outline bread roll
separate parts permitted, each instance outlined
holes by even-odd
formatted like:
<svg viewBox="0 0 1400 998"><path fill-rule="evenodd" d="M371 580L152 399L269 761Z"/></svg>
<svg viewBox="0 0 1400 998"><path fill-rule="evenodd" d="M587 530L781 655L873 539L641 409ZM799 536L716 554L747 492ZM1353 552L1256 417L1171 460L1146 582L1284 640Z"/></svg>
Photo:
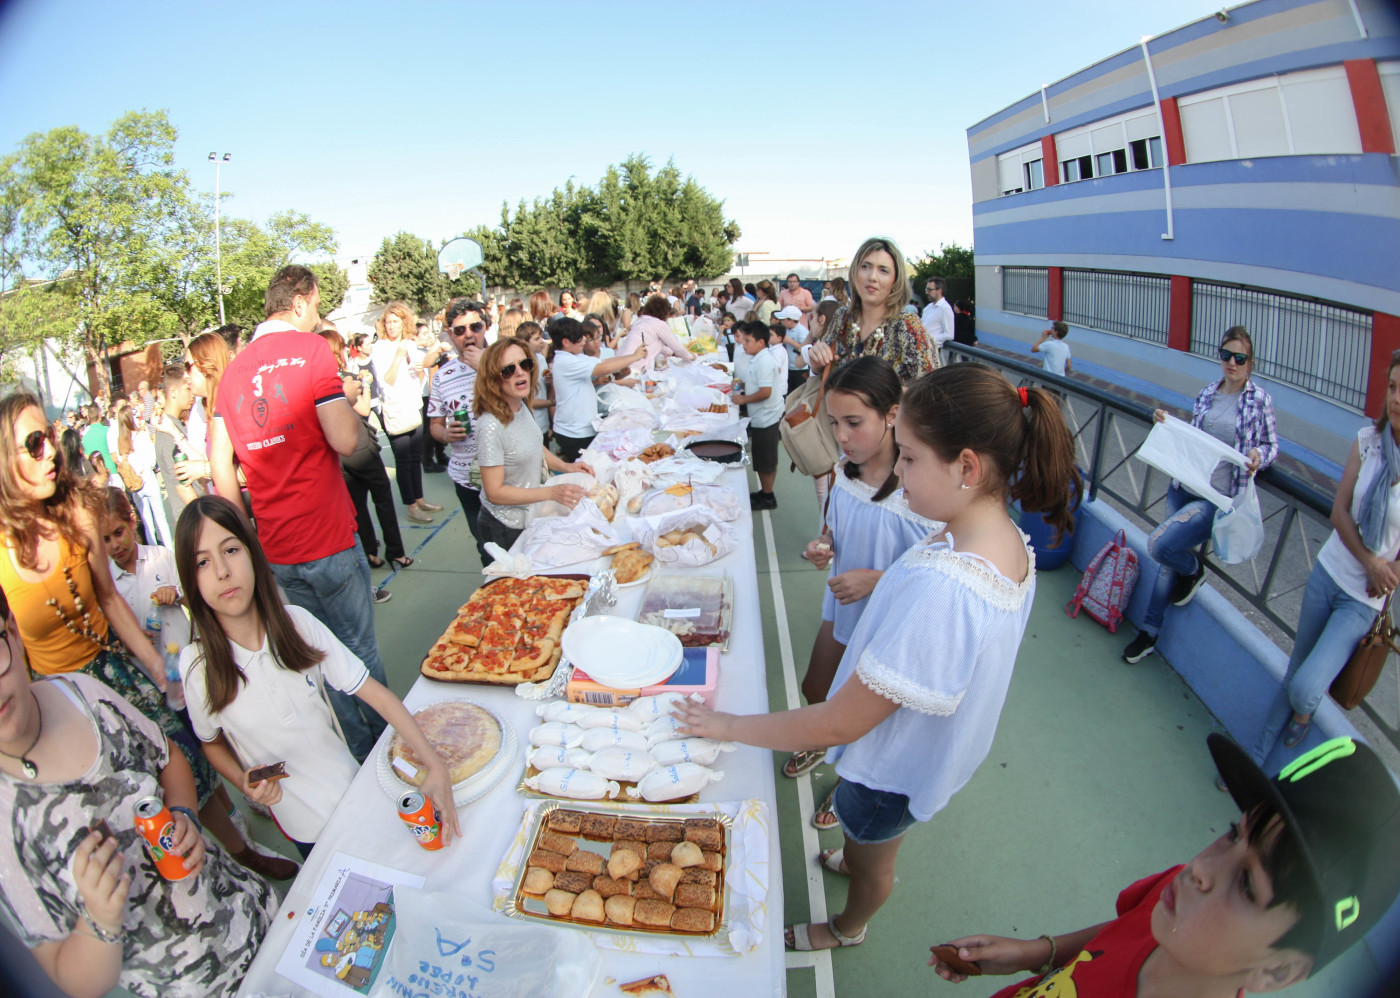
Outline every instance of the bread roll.
<svg viewBox="0 0 1400 998"><path fill-rule="evenodd" d="M564 871L554 875L554 888L576 894L580 893L591 888L593 875L575 871Z"/></svg>
<svg viewBox="0 0 1400 998"><path fill-rule="evenodd" d="M633 924L635 906L639 902L634 898L624 894L608 897L605 902L605 912L607 921L620 925L629 926Z"/></svg>
<svg viewBox="0 0 1400 998"><path fill-rule="evenodd" d="M631 882L625 879L615 879L605 874L601 874L593 878L592 889L598 892L605 899L618 895L630 894Z"/></svg>
<svg viewBox="0 0 1400 998"><path fill-rule="evenodd" d="M591 851L580 849L569 855L566 860L565 869L569 871L576 871L595 876L603 871L605 864L604 858L600 855Z"/></svg>
<svg viewBox="0 0 1400 998"><path fill-rule="evenodd" d="M677 931L711 934L714 930L715 924L715 916L713 912L697 908L679 908L674 912L670 926Z"/></svg>
<svg viewBox="0 0 1400 998"><path fill-rule="evenodd" d="M703 851L693 842L686 841L674 844L671 848L670 855L670 862L683 869L700 865L703 861Z"/></svg>
<svg viewBox="0 0 1400 998"><path fill-rule="evenodd" d="M554 875L549 871L540 867L529 867L522 883L522 891L527 894L538 896L542 896L553 887Z"/></svg>
<svg viewBox="0 0 1400 998"><path fill-rule="evenodd" d="M570 914L575 919L599 923L605 921L605 904L603 899L596 891L589 889L578 895L574 900Z"/></svg>
<svg viewBox="0 0 1400 998"><path fill-rule="evenodd" d="M674 893L680 880L681 872L680 868L670 863L662 863L652 870L647 880L652 888L665 898L670 899Z"/></svg>
<svg viewBox="0 0 1400 998"><path fill-rule="evenodd" d="M635 905L633 911L633 918L636 923L656 927L669 927L671 919L676 909L673 905L664 901L654 900L638 900Z"/></svg>
<svg viewBox="0 0 1400 998"><path fill-rule="evenodd" d="M541 832L537 840L537 847L543 849L566 856L572 853L577 847L577 843L572 837L546 830Z"/></svg>
<svg viewBox="0 0 1400 998"><path fill-rule="evenodd" d="M527 860L527 866L540 867L552 873L558 873L564 870L566 857L558 853L543 849L538 849L533 850Z"/></svg>
<svg viewBox="0 0 1400 998"><path fill-rule="evenodd" d="M717 885L718 874L697 865L683 870L681 884L700 884L713 887Z"/></svg>
<svg viewBox="0 0 1400 998"><path fill-rule="evenodd" d="M551 889L544 895L545 905L550 915L557 917L568 916L571 912L576 895L557 889Z"/></svg>
<svg viewBox="0 0 1400 998"><path fill-rule="evenodd" d="M615 879L623 878L641 868L642 858L638 853L628 849L623 849L614 853L608 858L607 867L609 876Z"/></svg>
<svg viewBox="0 0 1400 998"><path fill-rule="evenodd" d="M646 839L649 843L662 842L679 842L684 838L685 830L681 824L673 822L656 822L648 825L646 831Z"/></svg>
<svg viewBox="0 0 1400 998"><path fill-rule="evenodd" d="M678 884L674 898L676 904L685 907L701 908L712 911L717 907L717 893L714 888L697 884Z"/></svg>
<svg viewBox="0 0 1400 998"><path fill-rule="evenodd" d="M550 830L565 835L573 835L579 832L584 815L580 812L557 808L551 811L547 819L547 825Z"/></svg>

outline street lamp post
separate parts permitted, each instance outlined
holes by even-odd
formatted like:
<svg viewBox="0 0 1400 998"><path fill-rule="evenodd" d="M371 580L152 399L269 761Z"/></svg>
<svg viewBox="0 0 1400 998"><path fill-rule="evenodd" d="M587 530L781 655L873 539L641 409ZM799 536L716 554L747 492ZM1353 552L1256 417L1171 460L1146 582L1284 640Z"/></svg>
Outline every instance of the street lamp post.
<svg viewBox="0 0 1400 998"><path fill-rule="evenodd" d="M223 153L220 158L215 152L210 152L208 158L216 164L215 206L216 212L216 275L219 309L220 326L225 325L225 317L221 268L220 211L221 186L220 182L221 164L231 159L231 153Z"/></svg>

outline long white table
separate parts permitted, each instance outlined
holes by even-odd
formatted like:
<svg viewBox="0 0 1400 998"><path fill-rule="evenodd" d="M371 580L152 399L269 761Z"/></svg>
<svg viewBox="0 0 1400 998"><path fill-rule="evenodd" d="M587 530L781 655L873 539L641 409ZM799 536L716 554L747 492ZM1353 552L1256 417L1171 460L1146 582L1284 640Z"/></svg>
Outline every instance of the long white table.
<svg viewBox="0 0 1400 998"><path fill-rule="evenodd" d="M239 992L240 996L311 994L275 972L274 967L290 940L333 854L342 852L425 877L425 890L454 891L482 905L491 905L490 883L519 827L524 799L515 791L525 766L528 730L536 724L535 703L516 696L513 691L474 685L444 684L420 677L404 700L410 712L447 697L467 697L494 708L514 727L518 739L517 758L495 789L457 812L463 839L436 853L421 849L406 830L376 776L373 754L354 780L284 900ZM777 827L770 826L770 877L766 931L761 946L743 956L720 958L675 957L625 953L601 947L605 981L624 982L659 973L665 973L681 995L785 995L785 971L782 938L783 899ZM729 650L722 655L716 707L738 713L764 713L768 706L752 519L746 508L740 519L730 524L739 540L731 554L694 571L698 574L730 573L736 601ZM725 779L700 791L701 802L759 798L776 818L775 792L771 752L743 746L720 760ZM613 614L635 619L645 585L621 590ZM749 492L745 470L728 470L719 482L743 496ZM448 621L422 621L423 647L408 650L420 655ZM616 983L597 986L593 995L617 995Z"/></svg>

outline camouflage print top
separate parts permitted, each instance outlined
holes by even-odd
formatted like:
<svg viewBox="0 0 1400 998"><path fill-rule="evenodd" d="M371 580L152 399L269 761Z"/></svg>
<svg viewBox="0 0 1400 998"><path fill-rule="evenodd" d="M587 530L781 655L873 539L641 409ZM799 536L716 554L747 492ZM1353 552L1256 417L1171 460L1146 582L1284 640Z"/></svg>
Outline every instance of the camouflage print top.
<svg viewBox="0 0 1400 998"><path fill-rule="evenodd" d="M72 856L93 823L105 818L118 839L133 877L123 925L125 940L120 984L137 996L209 996L234 994L275 912L276 899L267 883L237 864L220 848L206 838L208 858L200 874L177 882L165 882L144 853L143 840L134 827L133 807L140 798L161 793L156 778L168 759L168 744L162 731L108 687L84 674L52 679L92 720L99 747L94 764L81 779L61 784L30 783L0 773L0 914L29 946L65 939L78 923L80 897L71 873Z"/></svg>

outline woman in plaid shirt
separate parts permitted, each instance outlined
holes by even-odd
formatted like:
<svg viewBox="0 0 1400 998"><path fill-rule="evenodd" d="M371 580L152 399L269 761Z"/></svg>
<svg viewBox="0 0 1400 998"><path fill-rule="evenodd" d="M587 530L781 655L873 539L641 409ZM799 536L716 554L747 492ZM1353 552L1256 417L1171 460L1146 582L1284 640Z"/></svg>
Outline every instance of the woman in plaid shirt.
<svg viewBox="0 0 1400 998"><path fill-rule="evenodd" d="M1221 493L1233 497L1243 486L1245 478L1272 464L1279 452L1272 401L1268 393L1250 379L1254 358L1253 341L1243 326L1233 326L1225 332L1219 352L1223 377L1207 385L1195 399L1192 424L1233 447L1248 458L1248 468L1224 464L1217 466L1210 484ZM1184 606L1189 603L1204 580L1204 566L1194 549L1210 538L1216 506L1189 492L1173 480L1166 495L1168 514L1148 539L1148 552L1161 565L1140 632L1123 652L1123 660L1134 664L1153 652L1167 605ZM1157 408L1153 418L1160 423L1168 414Z"/></svg>

